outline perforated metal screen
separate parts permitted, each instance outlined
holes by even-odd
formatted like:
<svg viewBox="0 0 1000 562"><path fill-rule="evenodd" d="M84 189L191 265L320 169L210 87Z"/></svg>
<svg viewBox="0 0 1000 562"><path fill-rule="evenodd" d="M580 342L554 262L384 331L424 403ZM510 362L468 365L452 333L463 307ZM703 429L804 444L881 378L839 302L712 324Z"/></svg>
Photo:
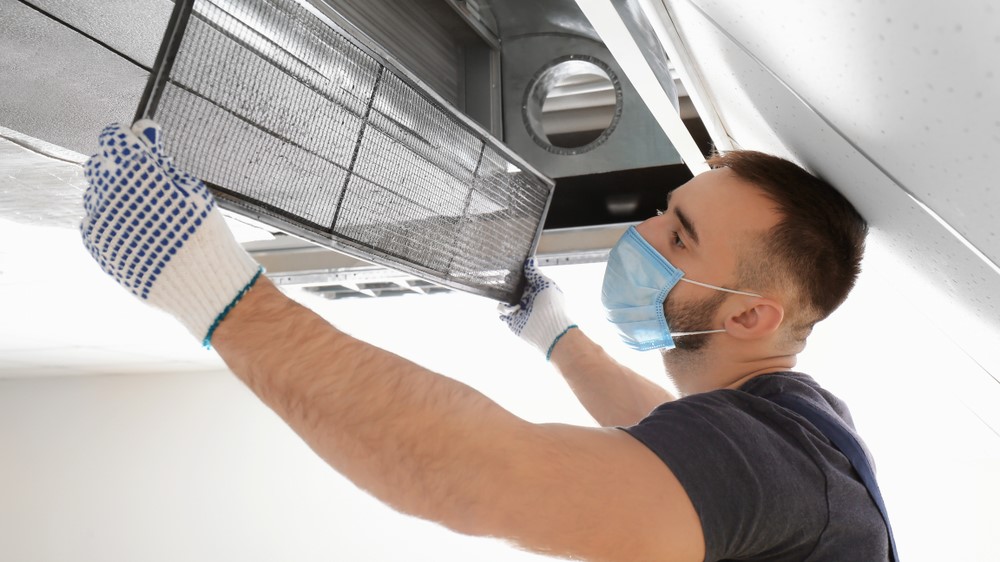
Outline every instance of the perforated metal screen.
<svg viewBox="0 0 1000 562"><path fill-rule="evenodd" d="M509 150L433 94L362 37L354 37L311 3L291 0L180 1L173 16L138 114L154 118L163 126L167 150L179 165L209 183L222 205L321 244L452 287L514 303L520 295L523 262L535 246L552 191L552 182L534 171Z"/></svg>

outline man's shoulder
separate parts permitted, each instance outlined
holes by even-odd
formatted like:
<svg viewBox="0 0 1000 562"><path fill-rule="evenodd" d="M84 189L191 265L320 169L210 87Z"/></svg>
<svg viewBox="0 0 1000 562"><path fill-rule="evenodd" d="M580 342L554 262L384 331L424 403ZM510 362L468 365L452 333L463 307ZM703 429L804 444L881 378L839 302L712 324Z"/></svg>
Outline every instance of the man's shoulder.
<svg viewBox="0 0 1000 562"><path fill-rule="evenodd" d="M794 394L837 414L846 413L846 406L839 399L827 392L813 379L805 374L793 372L782 372L762 375L752 379L737 389L719 389L689 395L660 405L634 427L627 430L634 435L645 433L658 437L662 435L660 431L668 427L671 441L683 440L688 435L697 440L703 440L705 432L713 433L717 431L730 434L738 441L746 440L753 444L761 438L758 434L785 433L781 430L799 425L798 418L773 402L768 398L782 394Z"/></svg>
<svg viewBox="0 0 1000 562"><path fill-rule="evenodd" d="M791 393L808 396L829 394L814 378L805 373L794 371L781 371L756 376L744 383L738 390L750 394L764 397L780 393Z"/></svg>
<svg viewBox="0 0 1000 562"><path fill-rule="evenodd" d="M836 414L849 423L850 417L843 402L804 373L786 372L757 376L738 389L724 389L691 395L659 406L646 419L626 430L660 457L680 481L700 516L710 559L726 559L763 552L784 552L771 560L800 560L809 555L822 559L844 559L848 552L880 552L882 537L873 532L880 517L863 486L855 478L849 462L807 420L770 400L772 396L791 393ZM871 523L858 527L859 519Z"/></svg>
<svg viewBox="0 0 1000 562"><path fill-rule="evenodd" d="M686 396L674 401L662 404L651 412L650 417L654 418L658 415L668 415L673 410L702 407L708 408L706 415L713 416L731 416L734 409L747 414L761 421L784 420L788 415L787 411L772 402L772 398L781 395L793 395L805 400L819 408L835 415L845 422L853 431L855 427L847 404L833 393L823 387L812 377L804 373L792 371L784 371L759 375L749 380L737 389L719 389Z"/></svg>
<svg viewBox="0 0 1000 562"><path fill-rule="evenodd" d="M660 457L679 480L700 515L710 559L723 559L777 549L788 554L779 560L803 559L814 548L830 517L825 472L829 469L824 459L817 457L817 437L800 425L796 417L763 397L790 384L797 387L797 393L809 393L811 379L800 382L782 380L791 377L762 375L774 379L761 381L747 389L724 389L695 394L661 405L639 424L625 429Z"/></svg>
<svg viewBox="0 0 1000 562"><path fill-rule="evenodd" d="M705 407L724 415L733 409L745 411L755 415L766 410L755 406L764 405L773 405L769 398L779 395L794 395L804 399L824 409L831 410L839 416L845 417L850 424L850 417L846 404L836 396L822 387L818 382L807 374L791 371L784 371L756 376L737 389L719 389L688 395L673 401L662 404L651 412L650 417L668 413L672 410Z"/></svg>
<svg viewBox="0 0 1000 562"><path fill-rule="evenodd" d="M700 458L717 457L714 461L746 462L750 466L769 466L776 470L821 477L821 473L850 471L850 466L823 433L797 412L792 411L772 400L777 395L794 395L841 419L865 447L854 427L847 405L807 374L789 371L760 375L737 389L720 389L691 395L660 405L638 424L625 430L653 450L671 466L679 461L692 465L699 464L688 455L694 454Z"/></svg>
<svg viewBox="0 0 1000 562"><path fill-rule="evenodd" d="M775 466L774 457L783 458L782 464L794 464L787 461L798 460L808 465L821 464L824 459L814 458L817 444L824 447L825 437L796 414L769 399L779 395L795 395L850 422L850 417L844 402L822 388L812 377L795 371L759 375L737 389L720 389L694 394L660 405L636 425L624 429L663 457L686 456L696 452L700 458L725 454L732 458L750 459Z"/></svg>
<svg viewBox="0 0 1000 562"><path fill-rule="evenodd" d="M822 409L834 414L845 422L850 428L854 429L853 419L846 403L834 394L820 385L815 379L804 373L792 371L785 371L757 376L746 383L737 391L762 399L767 400L776 395L793 395L803 399Z"/></svg>

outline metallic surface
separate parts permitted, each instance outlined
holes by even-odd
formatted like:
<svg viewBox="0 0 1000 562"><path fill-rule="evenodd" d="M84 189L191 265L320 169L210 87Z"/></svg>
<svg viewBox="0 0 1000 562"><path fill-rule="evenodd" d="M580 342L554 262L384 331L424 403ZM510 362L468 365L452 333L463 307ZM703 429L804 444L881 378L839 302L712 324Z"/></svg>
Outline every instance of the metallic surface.
<svg viewBox="0 0 1000 562"><path fill-rule="evenodd" d="M412 0L405 2L390 0L322 0L361 30L405 67L455 107L463 110L467 102L465 93L467 48L478 46L487 50L487 45L456 11L442 0Z"/></svg>
<svg viewBox="0 0 1000 562"><path fill-rule="evenodd" d="M607 37L606 44L629 78L643 101L693 175L707 170L703 153L688 127L683 121L671 89L665 89L664 75L667 64L656 34L651 32L651 26L635 1L612 3L601 0L576 0L580 7L602 35Z"/></svg>
<svg viewBox="0 0 1000 562"><path fill-rule="evenodd" d="M468 11L440 0L416 0L402 3L391 0L317 0L309 2L340 25L350 27L357 38L390 56L396 63L451 105L480 124L498 138L502 137L499 44Z"/></svg>
<svg viewBox="0 0 1000 562"><path fill-rule="evenodd" d="M70 147L78 160L94 150L96 132L108 122L130 120L149 70L143 67L152 64L173 4L167 0L114 1L102 4L102 10L93 10L90 4L57 0L0 3L0 15L6 24L0 38L0 124L9 127L7 136L28 133L23 138L35 143L52 142L57 147ZM55 162L47 166L32 165L31 184L50 195L35 198L23 187L21 170L15 169L5 178L4 209L7 216L33 217L41 222L73 223L80 184L62 183L64 177L75 177L75 167ZM592 41L598 36L579 13L566 13L567 2L528 3L502 2L503 28L515 36L542 27L557 42L562 32L569 38ZM500 27L492 1L454 1L448 2L488 44L499 45ZM467 60L466 73L482 73L472 81L492 80L491 92L499 93L499 52L494 52L487 58L494 68ZM499 98L482 102L492 114L493 132L500 130ZM312 4L342 25L352 25L330 10L330 2L318 0ZM143 13L143 18L117 17L112 14ZM66 189L61 196L49 193L55 189ZM517 112L518 127L524 128L522 116ZM602 156L595 151L589 157Z"/></svg>
<svg viewBox="0 0 1000 562"><path fill-rule="evenodd" d="M504 141L516 152L551 177L576 176L602 172L676 164L681 160L633 87L576 4L570 0L508 0L492 2L490 6L497 23L502 45L504 126ZM526 106L526 94L533 86L533 79L554 60L571 56L592 57L601 61L609 67L621 84L620 118L611 134L593 149L573 154L561 154L541 147L526 125L525 114L532 110ZM672 102L676 108L676 95L671 88ZM657 53L658 46L650 45L652 51Z"/></svg>
<svg viewBox="0 0 1000 562"><path fill-rule="evenodd" d="M499 50L501 46L499 40L499 34L497 24L487 0L445 0L481 37L485 41L494 49Z"/></svg>
<svg viewBox="0 0 1000 562"><path fill-rule="evenodd" d="M683 119L688 119L686 112L696 114L705 127L715 147L720 150L732 150L734 145L722 121L711 97L699 94L708 91L700 69L694 62L694 54L680 35L672 18L661 0L637 0L641 11L648 24L665 50L669 65L679 93L682 97L681 111Z"/></svg>
<svg viewBox="0 0 1000 562"><path fill-rule="evenodd" d="M633 40L639 45L642 59L651 70L663 90L667 92L673 91L675 83L670 70L664 47L659 40L656 33L645 15L640 4L640 0L612 0L611 3L621 19ZM673 101L674 109L679 108L675 95Z"/></svg>
<svg viewBox="0 0 1000 562"><path fill-rule="evenodd" d="M527 173L542 176L543 172L537 168L528 160L483 130L483 126L466 115L453 110L448 102L423 82L405 66L398 63L392 55L379 45L373 41L356 26L340 14L325 6L322 0L299 0L302 4L311 6L317 16L321 17L334 27L344 29L351 37L355 45L364 49L377 60L384 64L391 65L397 74L408 83L422 91L430 98L446 108L451 108L451 115L466 126L483 134L482 140L491 147L504 153L511 158L516 166Z"/></svg>
<svg viewBox="0 0 1000 562"><path fill-rule="evenodd" d="M608 65L595 57L579 55L571 55L555 59L533 76L522 99L522 113L523 123L530 137L543 149L554 154L572 155L590 152L605 142L614 134L622 115L622 87L617 75ZM584 75L590 75L602 72L607 84L608 98L598 97L595 104L590 92L553 98L563 82ZM588 132L595 129L601 131L594 139L584 144L566 146L554 140L557 133L574 132Z"/></svg>
<svg viewBox="0 0 1000 562"><path fill-rule="evenodd" d="M292 1L221 3L196 0L189 24L181 16L172 21L158 61L172 65L169 71L155 70L150 91L164 88L158 103L146 110L165 127L165 142L178 165L210 184L222 206L323 245L430 279L444 285L511 302L520 296L523 260L533 251L552 192L552 184L395 62L365 37L355 38L307 2ZM171 42L176 32L184 39Z"/></svg>
<svg viewBox="0 0 1000 562"><path fill-rule="evenodd" d="M408 277L404 274L382 268L363 260L335 252L295 237L279 236L274 239L248 242L244 244L246 250L266 268L268 277L278 284L287 285L320 285L350 281L378 282ZM620 224L591 227L547 230L541 235L536 254L538 263L543 266L594 263L606 261L608 253L630 224Z"/></svg>

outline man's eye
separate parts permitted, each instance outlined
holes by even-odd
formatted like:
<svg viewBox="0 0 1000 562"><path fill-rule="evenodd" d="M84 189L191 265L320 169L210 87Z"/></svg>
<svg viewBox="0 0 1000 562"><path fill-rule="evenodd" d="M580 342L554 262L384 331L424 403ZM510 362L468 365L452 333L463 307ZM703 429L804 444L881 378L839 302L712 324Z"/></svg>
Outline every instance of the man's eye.
<svg viewBox="0 0 1000 562"><path fill-rule="evenodd" d="M677 232L673 232L672 234L673 238L673 243L676 247L681 248L685 248L685 246L683 240L682 240Z"/></svg>

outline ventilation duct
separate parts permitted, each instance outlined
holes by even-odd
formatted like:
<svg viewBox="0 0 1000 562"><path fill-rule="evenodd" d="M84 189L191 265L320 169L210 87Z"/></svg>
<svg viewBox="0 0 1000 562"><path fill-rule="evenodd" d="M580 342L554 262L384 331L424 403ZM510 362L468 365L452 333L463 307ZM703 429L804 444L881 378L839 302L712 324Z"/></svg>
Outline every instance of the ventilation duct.
<svg viewBox="0 0 1000 562"><path fill-rule="evenodd" d="M678 165L682 160L635 89L577 4L571 0L506 0L483 3L480 12L488 7L497 24L502 53L504 137L509 146L548 176L559 179ZM677 108L677 95L665 63L662 48L651 33L641 37L653 39L642 44L662 66L662 84L673 106ZM621 195L627 180L606 178L602 183L618 186L607 189ZM574 190L574 182L560 182L559 189ZM665 181L657 181L656 190L660 199ZM637 20L634 25L641 26L645 20ZM553 212L562 213L558 204ZM618 220L637 218L620 216Z"/></svg>
<svg viewBox="0 0 1000 562"><path fill-rule="evenodd" d="M512 302L520 296L523 261L535 248L554 185L395 63L377 47L327 9L294 0L243 0L239 2L184 0L177 3L137 116L153 117L164 126L166 147L181 167L206 180L223 206L333 249L426 278L446 286Z"/></svg>

